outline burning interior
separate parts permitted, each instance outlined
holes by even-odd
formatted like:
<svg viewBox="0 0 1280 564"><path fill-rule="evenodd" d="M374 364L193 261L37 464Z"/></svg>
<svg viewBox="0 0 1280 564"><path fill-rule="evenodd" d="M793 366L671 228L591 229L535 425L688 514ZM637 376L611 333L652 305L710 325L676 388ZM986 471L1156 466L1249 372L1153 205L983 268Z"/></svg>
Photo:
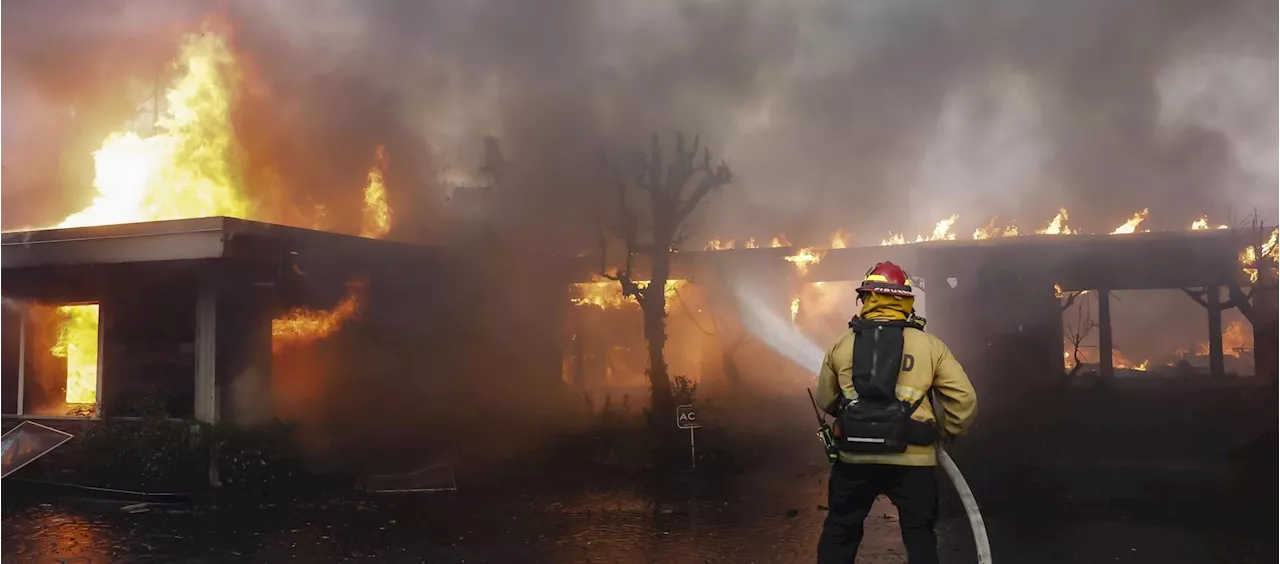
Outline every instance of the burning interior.
<svg viewBox="0 0 1280 564"><path fill-rule="evenodd" d="M1252 348L1254 327L1229 296L1257 282L1258 259L1239 250L1257 247L1271 262L1264 268L1274 280L1275 231L1261 232L1261 242L1224 226L1211 230L1206 219L1197 220L1186 233L1150 232L1139 228L1149 213L1143 209L1109 235L1084 235L1068 227L1065 209L1042 228L1021 236L1016 226L986 225L967 242L954 234L955 216L940 221L932 233L911 239L895 233L875 246L856 246L847 232L834 233L826 246L793 247L780 235L769 246L714 239L703 251L673 253L673 273L667 287L668 357L672 375L686 375L710 388L733 385L741 376L739 365L784 389L812 378L822 350L793 353L768 329L743 319L742 305L729 288L747 283L785 326L819 347L831 342L857 308L855 289L860 271L880 260L893 260L918 277L918 307L930 326L981 374L1076 375L1083 371L1107 378L1164 375L1224 376L1274 372L1265 362L1256 366ZM574 285L563 380L591 391L643 397L646 365L638 304L623 297L619 283L591 275L591 280ZM1160 340L1124 310L1168 308L1172 299L1181 317L1160 329Z"/></svg>

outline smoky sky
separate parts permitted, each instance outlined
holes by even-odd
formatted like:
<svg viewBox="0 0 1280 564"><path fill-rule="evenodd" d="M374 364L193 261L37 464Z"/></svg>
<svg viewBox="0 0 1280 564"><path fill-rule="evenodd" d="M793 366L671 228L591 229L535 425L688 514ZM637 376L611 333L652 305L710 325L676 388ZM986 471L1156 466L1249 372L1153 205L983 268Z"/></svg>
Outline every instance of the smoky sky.
<svg viewBox="0 0 1280 564"><path fill-rule="evenodd" d="M837 227L852 231L857 241L875 242L890 230L925 231L939 218L958 212L961 235L995 216L1039 227L1065 205L1075 227L1106 232L1143 207L1151 208L1151 229L1184 229L1203 213L1220 224L1258 210L1273 223L1277 214L1277 5L1263 0L1077 0L713 1L325 0L194 2L8 1L3 19L4 217L5 227L58 219L88 202L92 148L134 112L130 82L145 81L176 54L177 39L203 15L216 12L234 28L233 45L251 74L238 123L254 188L280 201L335 205L357 189L375 144L386 144L392 161L391 195L399 218L412 218L412 233L428 236L449 217L446 184L476 182L484 136L496 136L510 168L492 219L566 251L586 250L594 230L593 202L609 196L597 155L620 155L646 144L649 133L694 132L735 170L735 183L715 195L697 217L698 238L787 235L792 242L820 241Z"/></svg>

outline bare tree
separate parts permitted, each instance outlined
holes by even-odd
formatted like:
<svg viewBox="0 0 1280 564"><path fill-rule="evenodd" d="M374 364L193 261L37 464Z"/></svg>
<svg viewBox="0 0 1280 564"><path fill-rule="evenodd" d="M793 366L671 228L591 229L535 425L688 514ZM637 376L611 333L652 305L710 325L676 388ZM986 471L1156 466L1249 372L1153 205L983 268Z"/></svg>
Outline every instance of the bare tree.
<svg viewBox="0 0 1280 564"><path fill-rule="evenodd" d="M636 300L643 312L644 335L648 344L649 374L653 412L660 415L674 409L671 383L664 357L666 308L665 288L670 278L670 254L681 241L686 220L710 192L729 183L733 179L728 165L722 161L713 166L709 150L700 146L700 139L696 136L691 147L687 146L683 134L676 133L674 152L668 162L656 134L652 135L649 150L639 152L629 170L624 170L606 156L601 159L610 175L617 202L617 222L610 229L624 246L624 265L611 274L607 272L607 245L604 222L600 221L599 237L601 257L601 276L620 283L623 295ZM635 281L631 276L635 254L649 251L651 272L647 283ZM648 200L649 244L642 247L640 217L635 207L645 194ZM641 198L628 199L629 194L640 192Z"/></svg>
<svg viewBox="0 0 1280 564"><path fill-rule="evenodd" d="M1092 319L1089 304L1087 300L1076 306L1076 320L1074 324L1069 323L1064 326L1064 332L1073 349L1072 353L1073 365L1067 376L1068 380L1072 379L1077 375L1084 361L1080 356L1082 344L1093 330L1098 327L1098 323ZM1073 306L1077 298L1083 295L1087 296L1087 292L1073 292L1068 296L1062 306L1062 310L1065 311Z"/></svg>
<svg viewBox="0 0 1280 564"><path fill-rule="evenodd" d="M1228 300L1218 306L1223 310L1235 308L1250 322L1253 331L1255 374L1276 379L1280 352L1277 348L1280 308L1277 302L1278 275L1275 251L1274 227L1270 229L1254 215L1247 225L1233 228L1233 232L1249 242L1244 255L1252 259L1239 270L1227 285ZM1188 296L1203 307L1211 307L1206 290L1182 289Z"/></svg>

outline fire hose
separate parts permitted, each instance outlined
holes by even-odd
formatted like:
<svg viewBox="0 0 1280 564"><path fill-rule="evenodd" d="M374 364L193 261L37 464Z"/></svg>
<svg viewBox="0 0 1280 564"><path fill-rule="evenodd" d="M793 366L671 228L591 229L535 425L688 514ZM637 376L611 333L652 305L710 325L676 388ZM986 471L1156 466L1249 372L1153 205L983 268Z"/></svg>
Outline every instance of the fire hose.
<svg viewBox="0 0 1280 564"><path fill-rule="evenodd" d="M938 445L937 452L937 458L945 473L957 491L969 521L974 539L977 555L978 564L991 564L992 560L990 547L984 522L975 498L965 479L954 461L942 447Z"/></svg>
<svg viewBox="0 0 1280 564"><path fill-rule="evenodd" d="M984 521L973 493L953 459L949 455L939 443L936 448L938 462L959 495L970 525L973 535L979 564L992 564L992 559L990 547ZM818 437L823 442L827 457L832 464L838 462L838 451L833 431L823 417L811 392L807 389L819 426Z"/></svg>

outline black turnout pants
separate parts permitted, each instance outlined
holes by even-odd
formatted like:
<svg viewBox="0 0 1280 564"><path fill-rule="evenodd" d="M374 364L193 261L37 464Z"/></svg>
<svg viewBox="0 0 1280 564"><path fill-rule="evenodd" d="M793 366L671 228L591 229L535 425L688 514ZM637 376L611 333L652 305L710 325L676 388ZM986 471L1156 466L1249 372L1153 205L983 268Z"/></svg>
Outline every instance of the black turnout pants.
<svg viewBox="0 0 1280 564"><path fill-rule="evenodd" d="M886 495L898 509L902 536L910 564L934 564L938 562L937 541L935 526L937 519L937 487L935 467L917 467L874 464L849 464L838 462L833 466L829 481L828 512L818 546L818 564L850 564L854 562L863 536L863 523L878 495Z"/></svg>

